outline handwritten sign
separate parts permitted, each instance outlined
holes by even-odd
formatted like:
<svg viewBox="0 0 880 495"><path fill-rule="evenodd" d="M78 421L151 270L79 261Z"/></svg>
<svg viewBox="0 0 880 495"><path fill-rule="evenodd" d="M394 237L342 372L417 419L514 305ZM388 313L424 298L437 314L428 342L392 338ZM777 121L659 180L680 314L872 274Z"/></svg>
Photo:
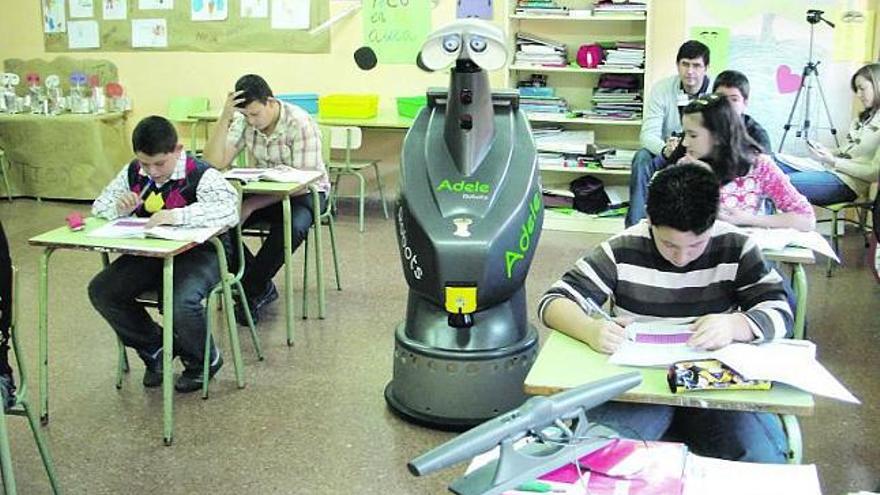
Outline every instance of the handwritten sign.
<svg viewBox="0 0 880 495"><path fill-rule="evenodd" d="M430 0L364 0L362 15L364 26L364 45L371 47L375 52L380 63L393 64L414 64L421 46L431 29L431 11Z"/></svg>

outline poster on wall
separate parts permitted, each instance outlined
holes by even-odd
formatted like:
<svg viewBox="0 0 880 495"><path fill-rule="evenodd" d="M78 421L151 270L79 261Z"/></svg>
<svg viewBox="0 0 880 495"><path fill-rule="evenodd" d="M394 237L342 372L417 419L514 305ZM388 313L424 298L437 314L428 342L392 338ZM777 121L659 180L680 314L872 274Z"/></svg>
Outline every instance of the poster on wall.
<svg viewBox="0 0 880 495"><path fill-rule="evenodd" d="M243 18L268 18L269 10L268 0L241 0L240 11L240 16Z"/></svg>
<svg viewBox="0 0 880 495"><path fill-rule="evenodd" d="M807 21L807 9L824 10L829 21L835 22L830 13L838 6L834 0L813 0L808 6L799 2L767 2L763 0L686 0L685 8L687 28L699 27L702 31L720 28L729 30L725 67L711 54L710 66L715 74L725 69L739 70L748 77L750 84L749 105L746 112L768 131L774 152L778 148L787 124L792 124L785 138L785 151L794 154L807 154L805 138L813 139L831 147L836 146L831 134L832 127L841 135L846 132L853 109L853 96L849 86L850 77L862 62L854 60L835 60L836 30L823 23L814 24ZM803 68L809 61L820 62L817 78L810 77L796 106L795 98L801 85ZM809 120L809 134L796 139L796 132ZM670 75L674 70L674 60L669 60ZM810 37L813 30L813 48L810 54ZM825 110L826 103L831 116L830 123ZM821 84L823 97L817 87Z"/></svg>
<svg viewBox="0 0 880 495"><path fill-rule="evenodd" d="M66 32L66 21L64 0L42 0L43 21L45 33L53 33Z"/></svg>
<svg viewBox="0 0 880 495"><path fill-rule="evenodd" d="M71 49L81 49L100 48L99 26L97 21L93 20L85 20L77 21L71 20L68 24L68 47Z"/></svg>
<svg viewBox="0 0 880 495"><path fill-rule="evenodd" d="M456 18L477 18L491 20L493 16L492 0L457 0Z"/></svg>
<svg viewBox="0 0 880 495"><path fill-rule="evenodd" d="M132 35L131 37L132 47L139 48L165 48L168 46L167 39L166 19L136 19L132 21Z"/></svg>
<svg viewBox="0 0 880 495"><path fill-rule="evenodd" d="M69 10L71 18L90 18L94 16L94 0L69 0Z"/></svg>
<svg viewBox="0 0 880 495"><path fill-rule="evenodd" d="M310 10L311 4L310 0L273 0L271 12L271 25L272 29L287 29L304 30L310 28Z"/></svg>
<svg viewBox="0 0 880 495"><path fill-rule="evenodd" d="M364 2L362 10L364 45L373 49L380 63L403 64L415 64L418 53L431 28L431 4L429 0L410 0L406 2Z"/></svg>
<svg viewBox="0 0 880 495"><path fill-rule="evenodd" d="M191 19L194 21L221 21L227 19L228 15L228 5L227 0L191 0Z"/></svg>
<svg viewBox="0 0 880 495"><path fill-rule="evenodd" d="M125 20L127 16L127 0L103 0L103 20Z"/></svg>
<svg viewBox="0 0 880 495"><path fill-rule="evenodd" d="M138 8L141 10L173 10L174 6L174 0L138 0Z"/></svg>

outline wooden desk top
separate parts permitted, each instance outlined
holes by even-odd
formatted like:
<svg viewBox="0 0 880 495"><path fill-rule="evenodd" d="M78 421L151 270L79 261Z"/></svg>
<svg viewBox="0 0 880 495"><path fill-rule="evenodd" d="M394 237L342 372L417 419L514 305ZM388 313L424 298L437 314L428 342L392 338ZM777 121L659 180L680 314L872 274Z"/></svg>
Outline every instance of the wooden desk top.
<svg viewBox="0 0 880 495"><path fill-rule="evenodd" d="M675 394L668 389L665 368L636 368L607 364L607 355L595 352L588 345L553 330L541 350L524 383L526 393L536 395L547 395L603 378L634 370L642 372L643 380L641 385L617 397L619 401L731 410L773 412L783 414L812 415L814 404L812 395L787 385L775 383L771 389L766 391L747 390L690 392Z"/></svg>
<svg viewBox="0 0 880 495"><path fill-rule="evenodd" d="M87 233L105 224L107 220L91 217L86 219L86 228L80 231L72 231L66 226L60 227L29 239L29 245L51 248L60 248L89 251L106 252L114 252L142 256L166 258L171 257L188 250L197 245L194 241L179 241L150 238L143 239L133 238L115 238L89 237ZM224 229L218 226L218 232Z"/></svg>

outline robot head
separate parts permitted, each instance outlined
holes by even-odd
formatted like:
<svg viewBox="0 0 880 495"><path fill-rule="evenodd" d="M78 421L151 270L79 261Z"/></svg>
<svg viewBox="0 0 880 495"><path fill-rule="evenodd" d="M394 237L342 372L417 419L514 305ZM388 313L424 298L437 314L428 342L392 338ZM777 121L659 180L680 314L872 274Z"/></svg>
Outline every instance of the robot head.
<svg viewBox="0 0 880 495"><path fill-rule="evenodd" d="M509 54L504 42L503 33L497 26L486 21L477 19L462 19L451 23L439 29L430 35L422 46L420 57L422 64L429 70L436 71L444 69L450 66L457 60L469 60L484 70L496 70L502 68L507 62Z"/></svg>

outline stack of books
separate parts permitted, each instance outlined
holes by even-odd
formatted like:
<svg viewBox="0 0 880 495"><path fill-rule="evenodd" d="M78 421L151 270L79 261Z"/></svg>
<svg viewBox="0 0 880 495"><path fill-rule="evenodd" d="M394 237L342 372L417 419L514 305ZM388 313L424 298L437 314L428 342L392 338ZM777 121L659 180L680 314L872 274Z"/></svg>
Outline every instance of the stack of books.
<svg viewBox="0 0 880 495"><path fill-rule="evenodd" d="M555 0L518 0L515 10L515 14L538 15L568 15L567 7L558 5Z"/></svg>
<svg viewBox="0 0 880 495"><path fill-rule="evenodd" d="M587 112L596 118L604 118L616 120L635 120L641 118L642 114L642 95L641 91L619 88L596 88L593 93L591 101L593 105Z"/></svg>
<svg viewBox="0 0 880 495"><path fill-rule="evenodd" d="M623 149L619 148L612 153L606 153L601 161L602 167L608 169L627 169L631 168L632 160L638 150Z"/></svg>
<svg viewBox="0 0 880 495"><path fill-rule="evenodd" d="M611 16L624 14L633 15L646 15L647 11L647 6L644 1L628 0L623 2L608 0L597 0L593 6L593 14L597 16Z"/></svg>
<svg viewBox="0 0 880 495"><path fill-rule="evenodd" d="M546 39L538 37L529 33L519 32L516 36L516 52L514 58L514 63L520 65L551 66L556 66L563 67L568 65L568 57L566 45Z"/></svg>
<svg viewBox="0 0 880 495"><path fill-rule="evenodd" d="M608 149L598 147L594 143L595 136L593 131L575 130L566 130L561 127L545 127L533 129L533 135L538 153L538 166L547 166L573 168L600 168L601 160Z"/></svg>
<svg viewBox="0 0 880 495"><path fill-rule="evenodd" d="M608 47L603 46L605 56L598 68L607 69L636 69L644 67L645 59L645 51L644 42L627 42L619 41Z"/></svg>

